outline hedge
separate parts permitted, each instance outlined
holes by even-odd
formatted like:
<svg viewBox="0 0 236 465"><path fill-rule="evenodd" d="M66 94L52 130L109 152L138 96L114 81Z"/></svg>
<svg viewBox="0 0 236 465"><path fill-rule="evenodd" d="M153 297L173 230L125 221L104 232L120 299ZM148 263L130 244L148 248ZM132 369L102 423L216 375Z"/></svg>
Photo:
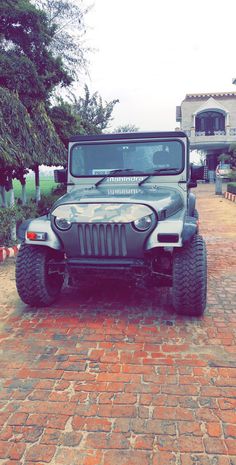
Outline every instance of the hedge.
<svg viewBox="0 0 236 465"><path fill-rule="evenodd" d="M227 192L234 194L236 194L236 182L231 182L227 184Z"/></svg>
<svg viewBox="0 0 236 465"><path fill-rule="evenodd" d="M10 246L16 244L11 238L11 231L15 224L17 230L23 221L31 218L35 218L43 215L47 213L50 208L60 195L62 195L66 192L64 186L55 189L51 194L46 196L42 196L40 201L38 205L32 200L28 204L23 206L19 200L18 204L14 207L4 208L0 208L0 246Z"/></svg>

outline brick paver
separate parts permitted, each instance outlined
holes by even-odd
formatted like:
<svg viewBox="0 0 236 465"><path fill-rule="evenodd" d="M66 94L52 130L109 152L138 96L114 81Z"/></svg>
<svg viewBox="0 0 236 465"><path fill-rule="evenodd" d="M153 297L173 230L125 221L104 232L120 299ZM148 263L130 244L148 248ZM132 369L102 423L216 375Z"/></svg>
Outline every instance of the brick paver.
<svg viewBox="0 0 236 465"><path fill-rule="evenodd" d="M207 311L202 319L177 317L170 304L170 293L165 288L155 291L131 290L128 285L115 282L106 287L105 283L97 282L77 292L65 290L59 302L50 309L33 309L22 305L16 293L14 279L14 259L6 261L0 268L1 316L0 330L1 378L0 405L0 464L9 465L228 465L236 465L236 347L235 343L236 319L236 204L214 194L214 186L200 185L197 190L198 204L201 217L201 231L207 241L209 282Z"/></svg>

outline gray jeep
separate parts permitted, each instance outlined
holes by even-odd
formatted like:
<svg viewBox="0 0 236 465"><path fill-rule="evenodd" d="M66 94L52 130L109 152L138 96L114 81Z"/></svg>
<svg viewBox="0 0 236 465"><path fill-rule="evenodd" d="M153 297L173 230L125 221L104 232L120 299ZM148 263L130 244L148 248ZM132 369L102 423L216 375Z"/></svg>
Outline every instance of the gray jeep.
<svg viewBox="0 0 236 465"><path fill-rule="evenodd" d="M206 253L204 240L198 233L198 215L195 206L195 197L191 190L202 176L198 169L189 163L189 144L187 136L182 132L155 132L151 133L125 133L88 136L75 136L70 139L67 170L55 170L55 179L59 182L67 182L67 193L56 201L47 215L31 221L25 233L25 237L17 256L16 269L16 281L18 292L22 300L29 305L47 306L54 302L61 290L66 275L69 283L80 282L86 277L95 278L99 275L108 279L129 279L144 286L168 285L172 287L173 305L178 313L198 316L203 314L206 304L207 273L206 268Z"/></svg>

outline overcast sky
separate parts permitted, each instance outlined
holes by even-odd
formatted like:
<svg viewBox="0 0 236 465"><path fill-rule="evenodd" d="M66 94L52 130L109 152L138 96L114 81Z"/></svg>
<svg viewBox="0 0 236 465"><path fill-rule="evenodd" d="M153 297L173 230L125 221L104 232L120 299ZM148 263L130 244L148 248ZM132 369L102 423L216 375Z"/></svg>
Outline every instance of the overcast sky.
<svg viewBox="0 0 236 465"><path fill-rule="evenodd" d="M121 124L133 123L141 130L173 130L177 125L175 121L175 107L181 103L187 93L221 92L236 91L236 87L232 83L232 78L236 76L236 0L230 0L177 0L94 0L94 6L87 16L87 45L97 49L90 57L90 80L86 79L92 92L98 91L104 100L110 101L117 98L121 101L115 107L112 129Z"/></svg>

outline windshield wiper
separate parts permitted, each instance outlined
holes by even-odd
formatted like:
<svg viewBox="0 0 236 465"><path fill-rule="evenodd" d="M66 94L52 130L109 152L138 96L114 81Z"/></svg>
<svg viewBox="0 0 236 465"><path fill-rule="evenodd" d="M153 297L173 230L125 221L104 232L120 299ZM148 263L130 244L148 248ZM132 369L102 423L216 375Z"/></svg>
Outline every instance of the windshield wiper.
<svg viewBox="0 0 236 465"><path fill-rule="evenodd" d="M139 174L143 172L132 169L114 169L108 173L101 179L94 184L95 188L108 178L112 175L120 173L121 174L125 174L131 172L134 174Z"/></svg>
<svg viewBox="0 0 236 465"><path fill-rule="evenodd" d="M151 173L138 183L139 186L143 184L151 177L157 174L161 174L162 172L173 173L178 173L179 171L179 169L177 168L169 168L165 167L167 168L162 168L153 170L152 173Z"/></svg>

